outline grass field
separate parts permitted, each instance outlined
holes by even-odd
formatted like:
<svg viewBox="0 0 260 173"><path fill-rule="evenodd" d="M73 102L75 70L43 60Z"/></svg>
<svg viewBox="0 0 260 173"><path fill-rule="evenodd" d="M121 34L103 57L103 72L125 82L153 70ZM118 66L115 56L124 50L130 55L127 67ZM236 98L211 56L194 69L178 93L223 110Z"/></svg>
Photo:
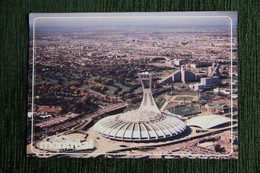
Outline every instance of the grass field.
<svg viewBox="0 0 260 173"><path fill-rule="evenodd" d="M175 69L172 69L168 70L164 70L152 73L154 77L155 79L155 77L159 77L160 78L165 77L171 74L177 70Z"/></svg>
<svg viewBox="0 0 260 173"><path fill-rule="evenodd" d="M105 96L105 95L99 92L93 90L89 88L89 86L85 84L81 85L81 88L83 88L90 93L99 95L104 96Z"/></svg>
<svg viewBox="0 0 260 173"><path fill-rule="evenodd" d="M178 96L180 97L176 97L175 100L178 101L192 101L194 97L184 97Z"/></svg>
<svg viewBox="0 0 260 173"><path fill-rule="evenodd" d="M134 93L142 92L142 87L140 85L140 87L134 90Z"/></svg>
<svg viewBox="0 0 260 173"><path fill-rule="evenodd" d="M113 84L121 88L123 93L125 91L126 91L130 88L119 83L115 83Z"/></svg>
<svg viewBox="0 0 260 173"><path fill-rule="evenodd" d="M166 108L164 109L169 110L173 107L178 106L180 104L178 102L174 102L170 101L166 107Z"/></svg>
<svg viewBox="0 0 260 173"><path fill-rule="evenodd" d="M166 101L164 98L160 97L158 98L156 98L155 101L159 109L161 108Z"/></svg>
<svg viewBox="0 0 260 173"><path fill-rule="evenodd" d="M195 96L198 94L191 92L185 91L181 91L173 90L172 93L172 95L188 95ZM171 95L171 91L168 91L167 94L170 95Z"/></svg>
<svg viewBox="0 0 260 173"><path fill-rule="evenodd" d="M106 85L106 87L109 89L105 91L106 94L110 96L114 96L114 92L115 92L117 88L113 86Z"/></svg>
<svg viewBox="0 0 260 173"><path fill-rule="evenodd" d="M45 80L43 80L40 78L36 78L35 81L35 85L36 85L42 82L49 82L55 86L59 84L58 83L57 80L45 77Z"/></svg>
<svg viewBox="0 0 260 173"><path fill-rule="evenodd" d="M199 106L190 106L188 107L173 107L169 109L170 112L175 114L185 116L197 113L199 112Z"/></svg>

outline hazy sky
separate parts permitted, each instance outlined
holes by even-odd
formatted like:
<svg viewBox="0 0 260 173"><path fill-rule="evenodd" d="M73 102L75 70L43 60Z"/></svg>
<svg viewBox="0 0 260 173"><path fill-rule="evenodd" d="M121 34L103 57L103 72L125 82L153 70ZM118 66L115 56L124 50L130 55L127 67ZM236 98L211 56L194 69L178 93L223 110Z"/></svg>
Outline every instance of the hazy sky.
<svg viewBox="0 0 260 173"><path fill-rule="evenodd" d="M61 27L68 28L72 27L74 28L78 27L80 28L114 26L126 26L149 27L170 27L203 26L230 26L230 19L232 20L233 26L237 26L237 12L228 12L159 12L137 13L31 13L28 19L31 27L34 20L36 28L47 27Z"/></svg>

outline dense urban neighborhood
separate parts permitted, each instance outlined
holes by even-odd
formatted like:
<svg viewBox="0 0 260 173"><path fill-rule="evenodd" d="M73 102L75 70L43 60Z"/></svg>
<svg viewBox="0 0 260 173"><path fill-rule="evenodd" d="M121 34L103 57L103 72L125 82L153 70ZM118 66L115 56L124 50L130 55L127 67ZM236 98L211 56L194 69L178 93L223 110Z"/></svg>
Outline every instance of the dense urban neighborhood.
<svg viewBox="0 0 260 173"><path fill-rule="evenodd" d="M34 34L30 33L30 50L28 94L28 148L27 153L33 157L64 157L58 153L66 153L70 157L104 157L137 158L147 157L152 158L222 158L226 159L238 157L237 114L237 81L238 76L237 63L237 34L235 28L232 32L224 26L214 27L204 26L190 27L162 28L155 26L151 28L122 26L118 27L105 26L79 29L65 28L54 29L48 27L37 30ZM134 135L127 140L123 136L117 139L115 134L113 138L106 135L105 131L98 132L92 126L105 118L120 114L124 115L139 108L145 104L145 82L140 83L140 74L151 75L151 94L147 99L153 99L162 116L156 120L161 121L165 115L175 116L183 122L183 130L170 138L164 129L171 125L148 125L135 121L133 125L116 125L119 131L124 127L126 132L131 130L150 133L154 130L156 140L150 140L149 134L146 141L145 135L139 137L139 142L134 140ZM87 148L68 147L48 149L40 143L54 143L68 140L73 141L78 141L82 144L91 140L91 146ZM164 137L161 141L156 129L160 129ZM76 152L81 153L80 156L70 154ZM125 120L115 119L120 123Z"/></svg>

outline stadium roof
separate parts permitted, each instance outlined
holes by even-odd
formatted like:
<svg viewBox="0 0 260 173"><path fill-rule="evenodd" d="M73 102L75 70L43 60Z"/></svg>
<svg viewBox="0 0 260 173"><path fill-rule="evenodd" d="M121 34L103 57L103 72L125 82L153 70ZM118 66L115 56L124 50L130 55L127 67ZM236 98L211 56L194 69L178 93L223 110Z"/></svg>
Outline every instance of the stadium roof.
<svg viewBox="0 0 260 173"><path fill-rule="evenodd" d="M187 121L186 125L189 126L195 126L199 127L203 129L207 129L214 128L214 127L228 123L232 122L231 121L231 119L229 118L217 115L202 115L204 116L199 116L192 118L188 120Z"/></svg>
<svg viewBox="0 0 260 173"><path fill-rule="evenodd" d="M148 141L167 138L175 136L186 130L186 126L182 120L173 115L160 114L150 111L143 111L136 110L104 118L94 125L94 129L101 134L106 137L119 140L132 141Z"/></svg>

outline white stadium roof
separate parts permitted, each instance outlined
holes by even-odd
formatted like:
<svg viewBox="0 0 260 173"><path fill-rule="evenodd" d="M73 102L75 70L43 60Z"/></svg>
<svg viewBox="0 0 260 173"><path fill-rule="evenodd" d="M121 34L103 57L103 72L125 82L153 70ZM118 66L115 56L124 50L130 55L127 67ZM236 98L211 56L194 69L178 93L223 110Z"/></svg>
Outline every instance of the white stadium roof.
<svg viewBox="0 0 260 173"><path fill-rule="evenodd" d="M161 113L156 104L152 95L151 85L152 83L152 75L147 72L145 73L139 73L138 75L142 85L143 93L143 99L139 108L139 109L134 110L119 114L111 116L106 117L98 121L93 127L95 131L108 138L119 140L128 141L149 141L168 138L179 135L186 130L186 125L181 119L174 115L169 114Z"/></svg>
<svg viewBox="0 0 260 173"><path fill-rule="evenodd" d="M189 126L195 126L199 127L203 129L207 129L214 128L214 127L228 123L232 122L231 121L231 119L229 118L217 115L201 115L203 116L199 116L192 118L188 120L187 121L186 125Z"/></svg>
<svg viewBox="0 0 260 173"><path fill-rule="evenodd" d="M151 120L147 119L147 121L143 121L137 118L139 117L143 120L150 115L153 117L154 112L150 111L145 112L136 110L137 111L132 111L104 118L94 125L94 129L101 134L106 137L119 140L132 141L148 141L167 138L175 136L186 130L186 126L182 120L172 115L168 115L158 114L158 118ZM126 114L130 120L131 117L133 121L124 121L126 118ZM143 114L147 113L147 115Z"/></svg>

